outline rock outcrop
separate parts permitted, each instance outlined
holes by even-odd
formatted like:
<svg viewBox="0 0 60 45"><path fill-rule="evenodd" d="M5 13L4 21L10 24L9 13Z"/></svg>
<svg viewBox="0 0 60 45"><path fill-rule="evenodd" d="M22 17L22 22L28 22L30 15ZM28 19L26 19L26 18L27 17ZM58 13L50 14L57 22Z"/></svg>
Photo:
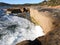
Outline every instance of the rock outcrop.
<svg viewBox="0 0 60 45"><path fill-rule="evenodd" d="M42 45L40 41L37 39L36 39L33 41L28 40L22 41L21 43L15 44L18 45Z"/></svg>
<svg viewBox="0 0 60 45"><path fill-rule="evenodd" d="M59 42L60 37L59 39L60 35L59 37L60 33L60 19L59 21L60 17L60 13L59 15L60 10L58 9L49 9L45 8L47 9L42 9L38 11L38 10L31 9L30 11L32 12L30 14L32 15L30 16L34 18L36 22L35 23L37 22L40 26L42 26L43 29L46 34L43 38L41 37L37 38L41 41L42 45L60 45L60 40Z"/></svg>
<svg viewBox="0 0 60 45"><path fill-rule="evenodd" d="M59 12L60 14L60 10L56 9L46 9L48 8L39 10L33 9L31 7L30 11L30 15L32 22L37 23L37 25L39 25L43 28L45 35L46 36L39 37L34 40L35 41L29 41L31 40L24 41L20 43L16 44L19 45L60 45L60 16Z"/></svg>

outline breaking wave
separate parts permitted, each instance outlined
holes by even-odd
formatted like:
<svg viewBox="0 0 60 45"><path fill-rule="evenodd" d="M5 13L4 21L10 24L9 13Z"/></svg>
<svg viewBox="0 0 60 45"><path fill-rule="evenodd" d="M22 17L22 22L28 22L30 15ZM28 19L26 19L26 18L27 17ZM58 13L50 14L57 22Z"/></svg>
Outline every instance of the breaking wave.
<svg viewBox="0 0 60 45"><path fill-rule="evenodd" d="M33 40L38 37L44 35L42 28L40 26L36 26L28 20L20 17L15 16L11 16L3 15L5 16L1 16L0 19L0 45L15 45L20 42L24 40Z"/></svg>

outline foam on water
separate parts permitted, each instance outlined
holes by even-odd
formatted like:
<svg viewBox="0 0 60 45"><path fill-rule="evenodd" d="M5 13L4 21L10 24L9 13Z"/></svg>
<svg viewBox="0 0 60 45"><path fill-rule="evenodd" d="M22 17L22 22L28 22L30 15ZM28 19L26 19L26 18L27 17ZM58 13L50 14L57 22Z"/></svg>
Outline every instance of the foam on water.
<svg viewBox="0 0 60 45"><path fill-rule="evenodd" d="M4 15L6 16L2 16L0 19L0 45L15 45L20 42L24 40L33 40L40 36L43 36L44 34L42 28L40 26L36 26L32 23L26 19L20 17L14 16L10 16Z"/></svg>

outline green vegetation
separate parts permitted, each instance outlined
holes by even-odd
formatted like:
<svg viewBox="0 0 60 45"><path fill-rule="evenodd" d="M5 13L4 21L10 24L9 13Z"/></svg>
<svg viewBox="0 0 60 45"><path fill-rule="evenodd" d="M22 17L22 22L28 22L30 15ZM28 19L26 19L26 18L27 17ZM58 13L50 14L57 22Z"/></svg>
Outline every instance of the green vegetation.
<svg viewBox="0 0 60 45"><path fill-rule="evenodd" d="M20 6L31 6L42 5L43 6L44 5L53 6L60 5L60 0L45 0L41 2L36 4L32 4L28 3L24 4L11 4L0 2L0 6L17 6L15 7Z"/></svg>
<svg viewBox="0 0 60 45"><path fill-rule="evenodd" d="M39 4L42 5L54 6L60 5L60 0L44 0L44 1Z"/></svg>
<svg viewBox="0 0 60 45"><path fill-rule="evenodd" d="M47 3L48 5L55 6L60 5L60 0L49 0Z"/></svg>

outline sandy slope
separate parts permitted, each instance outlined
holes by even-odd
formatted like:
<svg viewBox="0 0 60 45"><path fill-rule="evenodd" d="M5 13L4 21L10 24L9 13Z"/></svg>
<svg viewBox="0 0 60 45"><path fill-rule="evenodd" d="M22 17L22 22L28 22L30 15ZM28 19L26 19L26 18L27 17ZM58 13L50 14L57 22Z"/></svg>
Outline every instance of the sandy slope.
<svg viewBox="0 0 60 45"><path fill-rule="evenodd" d="M53 15L51 13L46 11L47 12L38 12L38 11L34 9L30 9L30 16L33 17L31 18L35 20L32 20L36 22L34 23L36 23L42 27L45 33L49 32L53 26L53 24L52 24L54 20L54 19L51 18L53 17L49 15Z"/></svg>

